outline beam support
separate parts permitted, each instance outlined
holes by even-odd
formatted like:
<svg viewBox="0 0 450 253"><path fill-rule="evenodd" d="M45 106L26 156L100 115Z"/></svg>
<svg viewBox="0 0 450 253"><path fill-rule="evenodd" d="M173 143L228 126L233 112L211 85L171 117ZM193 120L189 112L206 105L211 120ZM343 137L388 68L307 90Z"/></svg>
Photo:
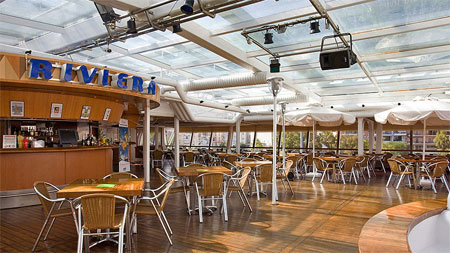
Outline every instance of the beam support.
<svg viewBox="0 0 450 253"><path fill-rule="evenodd" d="M358 129L357 134L358 142L358 155L363 155L364 153L364 118L357 118Z"/></svg>
<svg viewBox="0 0 450 253"><path fill-rule="evenodd" d="M236 125L236 153L239 154L240 154L240 127L242 119L238 119L240 120L237 120Z"/></svg>
<svg viewBox="0 0 450 253"><path fill-rule="evenodd" d="M233 137L233 126L229 126L228 132L227 143L227 148L226 152L229 153L231 153L231 149Z"/></svg>
<svg viewBox="0 0 450 253"><path fill-rule="evenodd" d="M376 133L376 154L381 154L382 150L383 136L382 130L383 128L382 124L378 123L377 122Z"/></svg>
<svg viewBox="0 0 450 253"><path fill-rule="evenodd" d="M179 138L179 121L178 117L175 116L174 119L174 135L175 133L174 140L174 147L175 151L174 153L175 157L174 158L175 162L175 166L176 168L180 167L180 159Z"/></svg>
<svg viewBox="0 0 450 253"><path fill-rule="evenodd" d="M369 121L368 128L369 134L369 138L368 142L369 146L369 153L371 154L373 152L374 140L374 123L373 121Z"/></svg>
<svg viewBox="0 0 450 253"><path fill-rule="evenodd" d="M143 147L143 154L144 172L144 176L145 182L149 183L150 181L150 129L150 101L146 100L145 106L144 123L144 127L143 136L144 140Z"/></svg>

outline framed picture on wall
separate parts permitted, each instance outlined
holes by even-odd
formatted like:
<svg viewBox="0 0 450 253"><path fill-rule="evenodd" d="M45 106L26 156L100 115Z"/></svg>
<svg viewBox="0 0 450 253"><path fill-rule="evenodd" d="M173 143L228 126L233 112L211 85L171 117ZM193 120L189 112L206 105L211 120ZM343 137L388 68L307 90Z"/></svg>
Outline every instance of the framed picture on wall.
<svg viewBox="0 0 450 253"><path fill-rule="evenodd" d="M85 105L82 107L81 116L80 118L83 119L89 119L89 118L91 111L91 106L87 105Z"/></svg>
<svg viewBox="0 0 450 253"><path fill-rule="evenodd" d="M24 102L22 101L10 101L10 111L11 117L24 117Z"/></svg>
<svg viewBox="0 0 450 253"><path fill-rule="evenodd" d="M111 109L110 108L106 108L103 118L103 121L105 121L109 120L110 112L111 114Z"/></svg>
<svg viewBox="0 0 450 253"><path fill-rule="evenodd" d="M57 103L52 103L51 109L51 113L50 117L53 118L61 118L62 116L62 114L63 104Z"/></svg>

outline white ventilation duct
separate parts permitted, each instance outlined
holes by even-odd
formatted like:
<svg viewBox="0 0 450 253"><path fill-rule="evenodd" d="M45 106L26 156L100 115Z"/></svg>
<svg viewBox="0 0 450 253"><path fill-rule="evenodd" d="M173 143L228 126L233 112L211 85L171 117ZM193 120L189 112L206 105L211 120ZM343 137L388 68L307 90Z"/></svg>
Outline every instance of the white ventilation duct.
<svg viewBox="0 0 450 253"><path fill-rule="evenodd" d="M333 109L344 112L358 111L377 110L385 110L390 109L396 106L398 106L398 102L381 102L379 103L369 103L351 104L333 105ZM332 106L328 106L326 107L330 107Z"/></svg>
<svg viewBox="0 0 450 253"><path fill-rule="evenodd" d="M240 98L230 100L232 101L231 102L231 103L236 106L249 106L264 105L268 105L273 104L273 96L264 96L260 97ZM307 102L308 100L307 96L303 94L297 94L293 95L282 95L277 97L278 102L287 102L291 103L298 102Z"/></svg>
<svg viewBox="0 0 450 253"><path fill-rule="evenodd" d="M193 122L216 123L229 124L235 124L242 116L243 115L239 113L234 116L233 119L225 119L206 117L201 117L193 115L191 111L187 106L185 103L177 101L172 101L172 106L175 112L180 119L180 120L184 121Z"/></svg>
<svg viewBox="0 0 450 253"><path fill-rule="evenodd" d="M255 73L249 73L232 75L215 78L208 78L196 80L188 81L180 81L180 83L183 87L184 91L189 92L187 91L209 90L214 89L236 87L254 85L266 84L268 82L266 81L267 73L265 72L259 72Z"/></svg>

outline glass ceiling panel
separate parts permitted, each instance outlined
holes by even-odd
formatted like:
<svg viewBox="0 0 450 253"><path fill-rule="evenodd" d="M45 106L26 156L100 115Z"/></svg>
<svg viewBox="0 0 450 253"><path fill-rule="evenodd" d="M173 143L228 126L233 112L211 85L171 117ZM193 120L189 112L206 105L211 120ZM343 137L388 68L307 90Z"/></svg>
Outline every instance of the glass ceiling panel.
<svg viewBox="0 0 450 253"><path fill-rule="evenodd" d="M380 37L364 40L354 42L355 47L360 51L362 55L377 54L385 52L399 51L403 51L418 48L428 47L442 45L448 45L450 41L450 26L444 26L431 29L423 30Z"/></svg>
<svg viewBox="0 0 450 253"><path fill-rule="evenodd" d="M380 85L380 88L384 91L399 91L412 90L423 89L425 88L423 82L415 84L414 82L410 82L412 83L408 83L392 86L394 85L385 85L387 86ZM445 83L435 83L427 84L426 87L427 89L438 88L450 88L450 81L449 81ZM423 95L427 95L426 91L427 90L423 91Z"/></svg>
<svg viewBox="0 0 450 253"><path fill-rule="evenodd" d="M300 9L306 7L311 6L309 0L285 0L281 1L263 1L232 10L224 12L219 14L213 19L209 17L205 17L194 21L209 30L212 30L239 23L271 15L277 14L281 14L287 11L295 9Z"/></svg>
<svg viewBox="0 0 450 253"><path fill-rule="evenodd" d="M0 35L14 37L20 40L24 40L26 41L38 36L45 34L47 31L16 25L3 22L0 22Z"/></svg>
<svg viewBox="0 0 450 253"><path fill-rule="evenodd" d="M392 59L388 59L375 61L366 62L366 63L371 71L379 71L393 69L418 67L432 65L450 63L450 52L445 53L438 53L421 55L405 57Z"/></svg>
<svg viewBox="0 0 450 253"><path fill-rule="evenodd" d="M91 59L103 56L109 53L105 52L103 48L99 47L95 47L90 50L85 50L75 54L80 56L85 57L89 59Z"/></svg>
<svg viewBox="0 0 450 253"><path fill-rule="evenodd" d="M175 80L186 80L187 78L182 75L179 74L175 72L163 69L157 72L149 73L149 74L153 76L165 78L169 78Z"/></svg>
<svg viewBox="0 0 450 253"><path fill-rule="evenodd" d="M321 33L310 34L310 28L309 23L305 24L300 24L287 28L285 32L279 35L276 31L270 30L271 33L273 33L273 44L264 44L265 47L272 49L283 46L290 45L312 41L321 40L322 37L332 34L332 30L325 29L324 21L323 19L319 21ZM253 44L248 44L246 39L241 35L241 31L222 35L220 37L242 50L247 52L249 51L260 50L260 48ZM257 41L263 44L264 42L264 36L265 32L258 32L250 34L251 37Z"/></svg>
<svg viewBox="0 0 450 253"><path fill-rule="evenodd" d="M62 27L83 19L97 15L97 11L93 3L88 0L66 1L67 0L32 0L22 1L6 0L0 3L0 13L18 17Z"/></svg>
<svg viewBox="0 0 450 253"><path fill-rule="evenodd" d="M132 49L139 48L145 46L147 46L161 42L173 40L178 38L178 35L174 34L171 32L167 30L166 32L156 31L152 32L148 34L144 34L133 38L127 39L125 43L121 42L116 42L114 43L115 45L125 49L131 50Z"/></svg>
<svg viewBox="0 0 450 253"><path fill-rule="evenodd" d="M249 70L245 69L234 63L229 61L208 65L197 67L186 68L182 70L201 77L215 77L233 74L237 73L250 72Z"/></svg>
<svg viewBox="0 0 450 253"><path fill-rule="evenodd" d="M363 72L358 64L354 64L349 68L345 69L327 70L324 71L319 68L312 69L308 69L296 71L283 72L284 75L286 75L292 79L304 79L315 78L328 77L332 77L334 76L336 80L340 80L338 79L345 75L356 74L361 74L362 77L365 73ZM283 66L281 66L281 71L283 70Z"/></svg>
<svg viewBox="0 0 450 253"><path fill-rule="evenodd" d="M388 75L375 77L375 80L376 78L378 84L394 82L401 81L409 81L426 80L430 80L435 78L439 78L450 77L450 70L446 69L447 70L441 70L422 72L415 72L400 74L392 75Z"/></svg>
<svg viewBox="0 0 450 253"><path fill-rule="evenodd" d="M104 61L103 60L102 64L113 66L127 70L137 72L146 73L150 73L155 72L160 70L160 68L151 64L132 58L128 56L124 56L126 57L122 57Z"/></svg>
<svg viewBox="0 0 450 253"><path fill-rule="evenodd" d="M376 1L370 1L364 4L361 4L333 11L331 13L341 27L343 31L352 33L357 31L361 31L384 27L388 27L401 25L420 21L439 18L439 17L450 16L450 1L446 0L429 0L425 1L421 0L378 0Z"/></svg>
<svg viewBox="0 0 450 253"><path fill-rule="evenodd" d="M376 88L371 84L368 84L364 85L352 86L342 87L338 88L340 89L330 88L323 88L313 89L310 91L312 91L321 96L335 96L342 95L359 94L376 93L378 92Z"/></svg>
<svg viewBox="0 0 450 253"><path fill-rule="evenodd" d="M280 61L281 67L293 66L309 64L314 63L319 63L319 52L314 53L302 54L286 57L280 58ZM271 56L267 55L263 56L257 57L257 59L266 64L269 64Z"/></svg>
<svg viewBox="0 0 450 253"><path fill-rule="evenodd" d="M294 85L299 89L304 88L312 88L310 89L317 88L331 88L335 89L340 87L357 86L372 84L368 78L365 77L363 78L346 79L329 81L319 82L315 82L299 83Z"/></svg>
<svg viewBox="0 0 450 253"><path fill-rule="evenodd" d="M223 60L223 58L212 52L194 43L190 42L169 47L158 50L151 51L141 54L144 56L163 63L171 65L194 64L205 60L216 59L218 61Z"/></svg>

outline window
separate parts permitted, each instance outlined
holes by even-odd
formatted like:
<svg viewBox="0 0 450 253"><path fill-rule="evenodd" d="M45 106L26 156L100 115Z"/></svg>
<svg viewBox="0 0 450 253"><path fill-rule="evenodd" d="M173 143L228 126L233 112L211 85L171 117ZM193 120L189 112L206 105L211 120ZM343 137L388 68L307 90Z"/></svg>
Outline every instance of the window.
<svg viewBox="0 0 450 253"><path fill-rule="evenodd" d="M192 141L192 146L197 147L207 147L209 146L209 142L211 133L209 132L205 132L201 133L194 133Z"/></svg>
<svg viewBox="0 0 450 253"><path fill-rule="evenodd" d="M181 146L185 146L189 147L190 145L191 137L192 133L180 133L179 140L179 145Z"/></svg>
<svg viewBox="0 0 450 253"><path fill-rule="evenodd" d="M226 132L213 132L212 138L211 141L211 147L221 147L226 148L227 146L228 137L228 133Z"/></svg>

